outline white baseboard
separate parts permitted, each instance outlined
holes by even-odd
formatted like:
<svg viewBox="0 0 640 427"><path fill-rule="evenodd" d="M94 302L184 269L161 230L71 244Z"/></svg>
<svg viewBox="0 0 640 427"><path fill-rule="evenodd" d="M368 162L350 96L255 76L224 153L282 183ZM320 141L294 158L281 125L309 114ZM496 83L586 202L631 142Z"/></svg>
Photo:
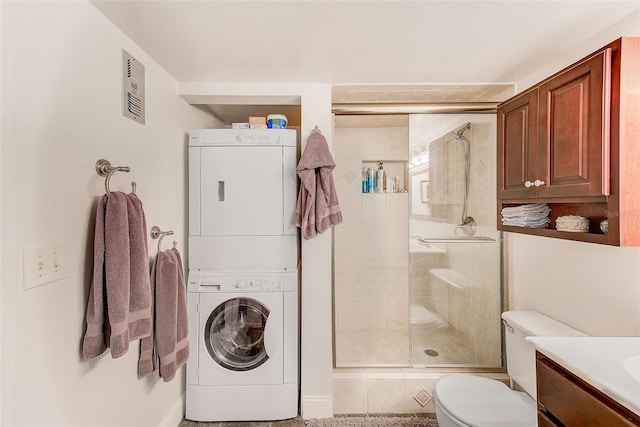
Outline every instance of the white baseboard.
<svg viewBox="0 0 640 427"><path fill-rule="evenodd" d="M329 418L333 417L333 407L332 396L301 396L301 416L303 419L322 418Z"/></svg>
<svg viewBox="0 0 640 427"><path fill-rule="evenodd" d="M185 394L182 394L179 399L175 402L167 413L162 420L160 427L174 427L178 426L184 417L185 409Z"/></svg>

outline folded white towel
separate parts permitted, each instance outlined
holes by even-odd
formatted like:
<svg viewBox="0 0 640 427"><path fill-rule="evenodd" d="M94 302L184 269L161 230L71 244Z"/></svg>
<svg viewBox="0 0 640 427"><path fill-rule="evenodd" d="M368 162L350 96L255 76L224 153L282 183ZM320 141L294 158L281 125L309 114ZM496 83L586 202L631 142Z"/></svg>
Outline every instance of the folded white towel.
<svg viewBox="0 0 640 427"><path fill-rule="evenodd" d="M501 221L503 225L537 228L547 228L550 222L549 215L551 211L548 205L544 203L538 204L528 204L511 207L506 207L501 210L502 219Z"/></svg>

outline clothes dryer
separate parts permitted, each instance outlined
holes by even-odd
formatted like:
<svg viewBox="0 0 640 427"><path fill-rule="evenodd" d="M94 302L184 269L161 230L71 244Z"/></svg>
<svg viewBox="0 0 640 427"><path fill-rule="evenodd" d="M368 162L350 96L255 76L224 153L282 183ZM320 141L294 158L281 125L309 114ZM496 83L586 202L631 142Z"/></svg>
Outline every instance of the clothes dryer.
<svg viewBox="0 0 640 427"><path fill-rule="evenodd" d="M296 417L298 410L298 271L208 271L190 272L187 289L190 321L190 341L193 351L187 364L186 419L198 421L237 421L286 419Z"/></svg>
<svg viewBox="0 0 640 427"><path fill-rule="evenodd" d="M189 269L246 269L255 270L269 268L296 268L297 258L297 229L294 224L297 192L296 157L297 137L295 129L201 129L191 131L189 143Z"/></svg>

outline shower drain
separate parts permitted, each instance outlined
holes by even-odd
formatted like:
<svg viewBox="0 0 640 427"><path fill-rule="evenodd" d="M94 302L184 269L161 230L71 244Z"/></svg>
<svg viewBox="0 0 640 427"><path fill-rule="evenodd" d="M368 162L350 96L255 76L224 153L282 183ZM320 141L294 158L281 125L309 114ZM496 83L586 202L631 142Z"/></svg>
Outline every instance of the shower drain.
<svg viewBox="0 0 640 427"><path fill-rule="evenodd" d="M435 350L431 349L427 349L423 352L428 356L432 357L436 357L440 354Z"/></svg>

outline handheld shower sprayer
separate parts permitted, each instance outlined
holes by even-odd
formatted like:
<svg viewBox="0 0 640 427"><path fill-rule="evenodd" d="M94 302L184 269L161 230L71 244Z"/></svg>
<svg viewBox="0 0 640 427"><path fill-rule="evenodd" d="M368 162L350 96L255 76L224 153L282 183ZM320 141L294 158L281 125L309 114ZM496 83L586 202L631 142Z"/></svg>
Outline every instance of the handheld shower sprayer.
<svg viewBox="0 0 640 427"><path fill-rule="evenodd" d="M464 135L466 130L470 129L471 126L470 121L456 132L451 132L456 140L458 140L461 144L465 159L464 180L464 194L463 207L460 224L456 226L454 232L457 236L457 230L462 229L463 233L468 236L473 236L476 231L476 223L474 218L468 215L468 202L470 182L470 142Z"/></svg>

